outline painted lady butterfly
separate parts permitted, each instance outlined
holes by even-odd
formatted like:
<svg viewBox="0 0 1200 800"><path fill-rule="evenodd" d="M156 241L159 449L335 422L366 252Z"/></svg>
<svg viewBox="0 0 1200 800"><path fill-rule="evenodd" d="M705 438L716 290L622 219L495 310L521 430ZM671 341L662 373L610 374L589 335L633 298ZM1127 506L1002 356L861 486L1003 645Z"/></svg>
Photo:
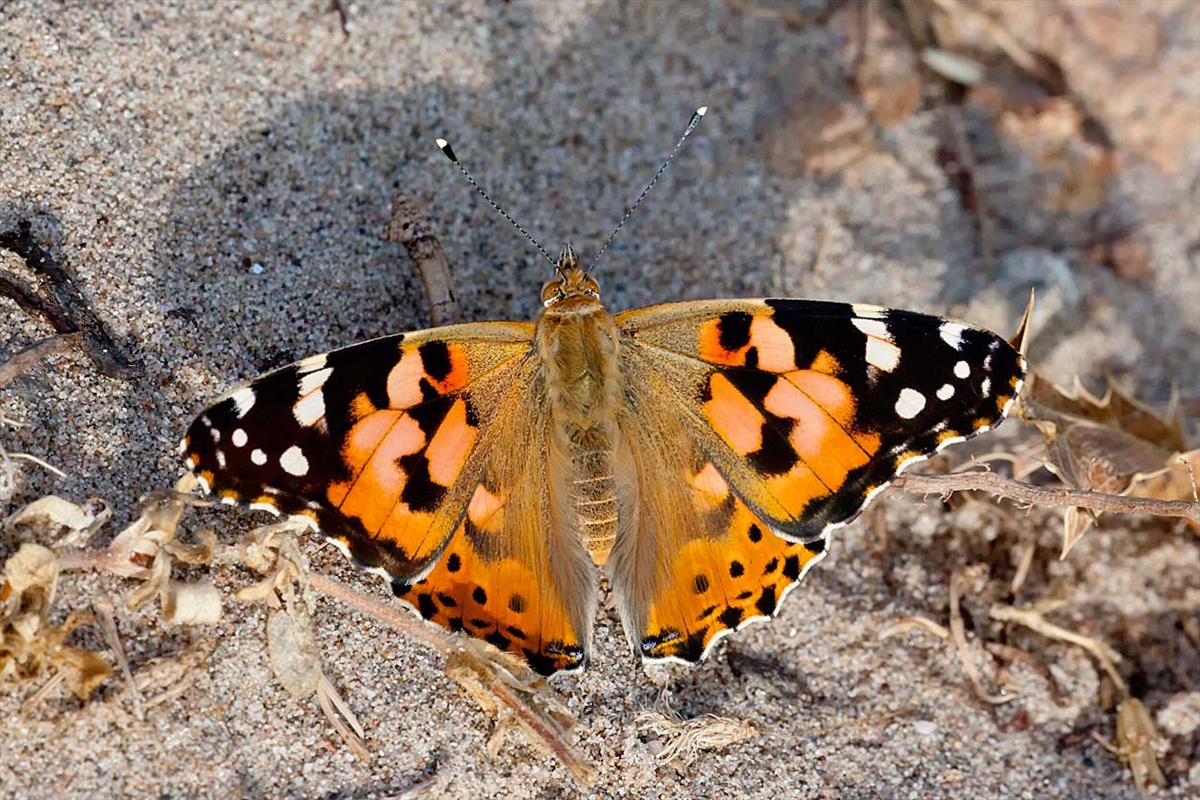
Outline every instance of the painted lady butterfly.
<svg viewBox="0 0 1200 800"><path fill-rule="evenodd" d="M389 336L309 358L260 377L225 396L191 423L181 450L203 486L225 501L302 518L362 566L389 579L395 594L430 621L520 655L544 675L585 665L597 602L597 567L607 567L627 638L643 658L698 662L724 634L775 614L786 595L823 556L830 532L847 523L907 465L998 424L1017 397L1026 371L1023 358L1004 338L957 321L871 306L792 299L713 300L659 305L612 314L600 303L598 282L583 269L568 244L557 261L558 276L542 287L543 309L536 322L481 322Z"/></svg>

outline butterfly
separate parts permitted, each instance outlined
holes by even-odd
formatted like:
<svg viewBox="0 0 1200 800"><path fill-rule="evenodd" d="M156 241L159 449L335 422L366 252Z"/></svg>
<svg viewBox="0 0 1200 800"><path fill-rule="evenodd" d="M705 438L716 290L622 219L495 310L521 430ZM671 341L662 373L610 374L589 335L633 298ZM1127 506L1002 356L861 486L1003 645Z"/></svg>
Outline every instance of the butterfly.
<svg viewBox="0 0 1200 800"><path fill-rule="evenodd" d="M476 322L388 336L312 357L269 373L230 392L191 422L179 450L202 488L226 502L302 519L364 568L385 577L396 596L428 621L518 655L542 675L580 670L588 661L600 568L607 571L620 618L633 651L646 660L699 662L727 633L775 615L787 594L824 555L830 533L849 522L906 466L997 425L1017 398L1027 369L1020 353L1001 337L962 322L877 306L796 299L725 299L664 304L612 314L600 301L600 285L566 244L556 260L505 214L556 267L540 293L543 307L535 322ZM669 157L602 247L602 253L704 115L700 108ZM437 144L487 201L496 207L441 139Z"/></svg>
<svg viewBox="0 0 1200 800"><path fill-rule="evenodd" d="M600 567L607 568L620 617L633 649L645 659L698 662L723 635L776 613L785 596L825 554L827 539L909 464L997 425L1018 395L1026 372L1022 356L1004 338L959 321L873 306L797 299L729 299L665 304L611 314L600 301L600 288L567 245L558 259L558 275L542 287L543 308L536 322L473 322L379 338L285 366L230 392L193 421L180 447L188 466L220 500L301 518L362 566L387 578L397 596L429 621L517 654L543 675L579 669L587 662Z"/></svg>

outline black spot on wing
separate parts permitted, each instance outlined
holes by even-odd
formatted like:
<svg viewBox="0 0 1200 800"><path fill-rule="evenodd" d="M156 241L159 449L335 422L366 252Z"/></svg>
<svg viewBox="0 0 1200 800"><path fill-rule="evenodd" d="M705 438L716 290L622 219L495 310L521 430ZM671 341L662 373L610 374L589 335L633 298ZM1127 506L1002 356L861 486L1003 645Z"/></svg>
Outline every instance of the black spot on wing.
<svg viewBox="0 0 1200 800"><path fill-rule="evenodd" d="M440 504L448 489L432 479L429 472L429 462L423 451L400 457L397 462L407 477L400 498L401 502L407 504L411 510L418 512L429 512L435 510Z"/></svg>
<svg viewBox="0 0 1200 800"><path fill-rule="evenodd" d="M355 398L364 393L375 408L387 408L390 404L387 388L388 376L401 359L401 345L404 335L395 335L359 344L329 353L325 359L325 367L331 368L332 372L324 387L327 424L331 435L337 440L348 432L354 421L351 412Z"/></svg>
<svg viewBox="0 0 1200 800"><path fill-rule="evenodd" d="M783 573L785 577L794 582L799 579L801 569L798 556L794 555L786 556L784 564Z"/></svg>
<svg viewBox="0 0 1200 800"><path fill-rule="evenodd" d="M725 609L718 617L718 619L724 627L731 629L735 629L741 621L744 615L743 609L730 606Z"/></svg>
<svg viewBox="0 0 1200 800"><path fill-rule="evenodd" d="M451 373L453 365L451 361L449 349L445 341L434 340L421 344L418 349L425 373L436 381L443 381Z"/></svg>
<svg viewBox="0 0 1200 800"><path fill-rule="evenodd" d="M747 345L750 340L750 327L752 320L752 316L746 312L738 311L724 313L717 321L718 333L718 341L721 347L727 351L734 352Z"/></svg>
<svg viewBox="0 0 1200 800"><path fill-rule="evenodd" d="M769 585L764 587L756 603L756 607L761 615L770 616L774 613L777 605L776 590L774 585Z"/></svg>
<svg viewBox="0 0 1200 800"><path fill-rule="evenodd" d="M407 414L416 421L428 441L443 421L455 401L454 396L438 396L433 399L421 403L407 410Z"/></svg>

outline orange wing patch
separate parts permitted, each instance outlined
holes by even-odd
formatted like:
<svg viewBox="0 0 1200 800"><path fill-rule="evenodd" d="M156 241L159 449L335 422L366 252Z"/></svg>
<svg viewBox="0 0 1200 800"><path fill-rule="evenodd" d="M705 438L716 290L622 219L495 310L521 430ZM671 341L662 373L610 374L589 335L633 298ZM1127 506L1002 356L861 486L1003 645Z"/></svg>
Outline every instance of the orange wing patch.
<svg viewBox="0 0 1200 800"><path fill-rule="evenodd" d="M762 477L758 483L742 487L748 502L773 518L800 518L810 502L838 492L851 472L867 464L880 447L880 438L876 433L854 429L856 400L849 386L830 374L813 369L771 373L732 370L712 372L708 379L708 397L703 406L705 420L737 456L744 457ZM836 359L823 351L815 361L826 367L836 368Z"/></svg>
<svg viewBox="0 0 1200 800"><path fill-rule="evenodd" d="M641 639L641 652L647 659L675 659L697 663L720 637L753 621L771 618L790 589L803 577L809 567L824 557L824 540L803 544L789 542L776 535L740 501L734 500L727 528L718 536L694 538L672 555L667 578L652 601ZM697 503L710 506L716 497L709 479L709 490L699 494ZM693 489L699 489L698 481L692 480Z"/></svg>
<svg viewBox="0 0 1200 800"><path fill-rule="evenodd" d="M522 657L538 672L545 675L583 667L584 646L543 565L526 563L526 558L512 552L504 533L504 500L479 484L468 507L467 516L451 538L439 562L426 577L410 585L398 581L393 584L394 593L417 610L427 620L453 631L461 631Z"/></svg>

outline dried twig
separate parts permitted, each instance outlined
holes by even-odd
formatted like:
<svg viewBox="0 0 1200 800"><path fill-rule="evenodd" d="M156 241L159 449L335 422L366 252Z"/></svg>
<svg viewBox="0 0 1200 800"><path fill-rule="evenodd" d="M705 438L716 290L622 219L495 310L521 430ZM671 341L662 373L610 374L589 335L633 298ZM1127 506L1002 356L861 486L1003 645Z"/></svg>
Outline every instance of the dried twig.
<svg viewBox="0 0 1200 800"><path fill-rule="evenodd" d="M27 372L50 355L63 351L79 341L81 334L77 332L56 335L45 338L26 347L16 353L6 361L0 364L0 389L5 386L15 378ZM0 282L5 279L0 275Z"/></svg>
<svg viewBox="0 0 1200 800"><path fill-rule="evenodd" d="M142 371L142 365L119 346L107 328L96 315L70 270L37 242L31 232L31 223L27 220L20 220L16 231L0 232L0 248L8 250L19 256L31 271L43 278L50 297L42 299L36 293L7 276L0 276L0 293L13 299L22 309L45 319L61 334L78 332L82 334L81 342L98 369L111 377L127 377Z"/></svg>
<svg viewBox="0 0 1200 800"><path fill-rule="evenodd" d="M1054 507L1080 507L1102 512L1184 518L1200 524L1200 503L1187 501L1162 500L1056 487L1044 487L1013 480L991 472L968 471L944 475L907 474L895 480L893 486L908 492L924 494L947 494L964 491L983 491L998 496L1034 505Z"/></svg>
<svg viewBox="0 0 1200 800"><path fill-rule="evenodd" d="M373 598L325 575L309 571L308 580L313 589L341 602L435 649L447 658L446 671L487 711L502 707L513 714L520 727L531 741L553 754L581 783L588 785L595 780L595 769L564 739L574 721L540 678L534 675L524 663L478 640L450 636L414 617L409 611Z"/></svg>
<svg viewBox="0 0 1200 800"><path fill-rule="evenodd" d="M962 572L957 571L951 575L950 586L950 634L960 660L975 693L978 698L990 704L997 705L1009 702L1014 697L1002 694L994 695L988 692L984 686L977 667L972 658L967 644L960 604L965 584L972 579Z"/></svg>
<svg viewBox="0 0 1200 800"><path fill-rule="evenodd" d="M119 668L128 686L135 716L139 721L143 721L145 717L141 693L131 672L125 652L117 629L112 605L107 602L98 602L93 604L93 608L97 616L106 641L113 653Z"/></svg>
<svg viewBox="0 0 1200 800"><path fill-rule="evenodd" d="M1021 609L1002 604L994 604L989 610L989 616L999 621L1021 624L1039 634L1055 640L1068 642L1084 649L1097 659L1124 697L1128 697L1128 687L1115 668L1115 663L1121 662L1121 656L1101 641L1063 628L1047 621L1039 611L1030 609Z"/></svg>
<svg viewBox="0 0 1200 800"><path fill-rule="evenodd" d="M416 201L399 194L392 201L391 217L386 232L386 238L403 246L419 270L429 302L432 323L436 326L457 322L461 316L453 293L449 265L439 241L433 233L424 207Z"/></svg>
<svg viewBox="0 0 1200 800"><path fill-rule="evenodd" d="M365 742L365 731L347 702L343 699L326 675L322 674L319 679L316 694L319 705L339 736L355 756L365 763L370 763L372 758Z"/></svg>
<svg viewBox="0 0 1200 800"><path fill-rule="evenodd" d="M912 616L900 620L889 625L880 632L879 637L882 640L889 638L909 629L920 629L944 640L949 639L951 634L947 628L929 619L918 616Z"/></svg>
<svg viewBox="0 0 1200 800"><path fill-rule="evenodd" d="M394 604L384 602L325 575L315 572L308 572L309 585L316 591L353 608L394 629L431 647L443 655L448 655L454 647L450 638L433 627L418 619L409 611Z"/></svg>

